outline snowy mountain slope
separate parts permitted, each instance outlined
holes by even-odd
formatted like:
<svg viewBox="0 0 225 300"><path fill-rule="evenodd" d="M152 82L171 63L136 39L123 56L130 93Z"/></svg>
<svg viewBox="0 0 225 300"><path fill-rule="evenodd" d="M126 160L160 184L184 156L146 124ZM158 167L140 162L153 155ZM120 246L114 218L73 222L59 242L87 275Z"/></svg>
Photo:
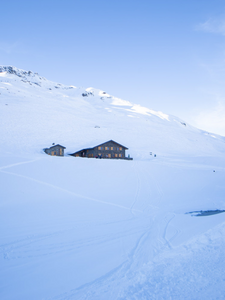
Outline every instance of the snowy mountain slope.
<svg viewBox="0 0 225 300"><path fill-rule="evenodd" d="M215 151L219 152L224 149L224 138L194 128L178 118L148 109L111 96L102 91L91 88L87 89L69 87L51 82L36 74L9 67L0 67L0 98L1 112L5 117L0 119L6 123L0 125L8 130L2 133L2 142L6 145L10 142L26 152L33 152L48 146L53 142L58 142L66 146L68 152L75 151L85 147L89 147L111 139L115 140L129 148L132 155L136 158L148 159L150 151L162 155L178 155L182 153L189 155L211 155Z"/></svg>
<svg viewBox="0 0 225 300"><path fill-rule="evenodd" d="M1 141L0 166L0 298L5 300L44 299L103 299L224 299L225 291L224 279L225 213L195 218L186 212L205 210L225 209L225 180L224 137L198 130L178 118L132 104L93 88L86 89L66 86L51 82L37 74L10 67L0 67L0 129ZM134 161L87 159L70 157L50 157L41 150L55 142L66 146L67 153L98 144L111 138L128 147ZM150 151L157 154L155 158L149 155Z"/></svg>

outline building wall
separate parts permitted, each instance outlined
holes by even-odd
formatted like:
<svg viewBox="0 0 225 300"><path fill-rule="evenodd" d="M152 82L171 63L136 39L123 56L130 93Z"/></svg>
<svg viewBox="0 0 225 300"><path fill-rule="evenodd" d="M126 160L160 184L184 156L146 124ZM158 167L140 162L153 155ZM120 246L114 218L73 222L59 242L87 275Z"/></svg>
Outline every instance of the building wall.
<svg viewBox="0 0 225 300"><path fill-rule="evenodd" d="M124 147L119 145L115 142L111 141L109 141L98 146L91 148L81 150L76 152L70 155L77 157L97 158L116 159L125 159L132 160L132 158L129 158L125 156L125 150L128 149Z"/></svg>
<svg viewBox="0 0 225 300"><path fill-rule="evenodd" d="M45 151L48 155L57 156L64 156L64 148L63 148L59 146L54 146L52 147L51 147L47 149L45 149Z"/></svg>
<svg viewBox="0 0 225 300"><path fill-rule="evenodd" d="M106 142L108 143L104 143L97 147L95 147L87 152L87 156L89 155L93 155L93 157L97 157L101 156L103 158L125 158L125 148L113 142Z"/></svg>

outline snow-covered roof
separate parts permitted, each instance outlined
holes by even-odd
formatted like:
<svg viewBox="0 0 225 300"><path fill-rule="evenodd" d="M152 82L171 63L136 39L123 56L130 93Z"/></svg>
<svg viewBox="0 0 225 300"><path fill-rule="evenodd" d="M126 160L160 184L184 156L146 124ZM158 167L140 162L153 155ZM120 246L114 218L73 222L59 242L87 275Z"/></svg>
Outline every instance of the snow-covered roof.
<svg viewBox="0 0 225 300"><path fill-rule="evenodd" d="M48 148L48 149L52 149L56 147L60 147L64 149L65 149L67 148L59 144L55 144L57 145L54 145Z"/></svg>

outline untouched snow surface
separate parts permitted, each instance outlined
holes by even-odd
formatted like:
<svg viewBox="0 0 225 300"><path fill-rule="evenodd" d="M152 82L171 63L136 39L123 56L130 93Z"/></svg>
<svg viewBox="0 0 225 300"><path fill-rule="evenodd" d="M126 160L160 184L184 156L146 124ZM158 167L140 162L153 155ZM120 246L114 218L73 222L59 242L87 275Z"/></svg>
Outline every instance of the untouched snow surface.
<svg viewBox="0 0 225 300"><path fill-rule="evenodd" d="M185 212L205 210L225 209L225 157L225 138L220 136L196 129L178 118L148 109L114 97L101 90L69 87L51 82L36 74L10 67L0 67L0 131L1 141L0 164L0 300L39 300L88 299L92 300L137 299L225 299L225 213L202 217L195 217ZM68 155L61 157L49 157L41 150L55 142L67 147L66 154L110 140L114 140L126 146L134 161L75 158ZM146 97L150 97L150 91L146 91Z"/></svg>

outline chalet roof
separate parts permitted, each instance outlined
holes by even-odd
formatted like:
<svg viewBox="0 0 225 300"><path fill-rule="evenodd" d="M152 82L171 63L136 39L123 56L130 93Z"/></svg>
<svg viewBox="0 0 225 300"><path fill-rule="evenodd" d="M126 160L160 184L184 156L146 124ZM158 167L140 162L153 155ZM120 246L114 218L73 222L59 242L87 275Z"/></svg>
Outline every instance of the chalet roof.
<svg viewBox="0 0 225 300"><path fill-rule="evenodd" d="M118 143L113 140L108 140L110 141L107 141L103 143L102 143L90 148L85 148L81 150L77 151L71 154L75 154L83 151L95 149L93 148L97 147L101 146L110 142L112 142L116 144L121 147L123 147L126 151L128 148Z"/></svg>
<svg viewBox="0 0 225 300"><path fill-rule="evenodd" d="M67 148L59 144L55 145L54 145L48 148L49 149L55 148L56 146L60 147L64 149L65 149Z"/></svg>
<svg viewBox="0 0 225 300"><path fill-rule="evenodd" d="M109 140L109 141L102 143L96 146L95 147L98 147L107 143L112 142L118 145L119 146L120 146L127 150L128 148L118 143L113 140ZM93 147L93 148L94 148L94 147Z"/></svg>
<svg viewBox="0 0 225 300"><path fill-rule="evenodd" d="M91 148L85 148L81 150L77 151L72 154L75 154L83 151L90 150L91 150L95 147Z"/></svg>

